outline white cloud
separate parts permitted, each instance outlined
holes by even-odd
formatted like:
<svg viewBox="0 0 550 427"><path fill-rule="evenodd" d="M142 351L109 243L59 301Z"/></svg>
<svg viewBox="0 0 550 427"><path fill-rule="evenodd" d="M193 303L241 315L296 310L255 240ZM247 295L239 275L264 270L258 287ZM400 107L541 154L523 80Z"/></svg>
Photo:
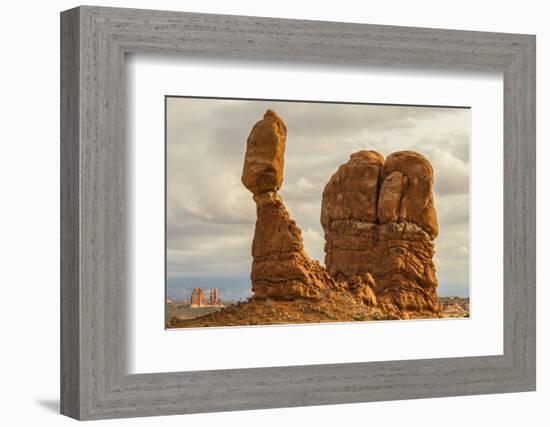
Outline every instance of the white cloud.
<svg viewBox="0 0 550 427"><path fill-rule="evenodd" d="M302 234L305 249L308 254L310 258L315 259L323 263L325 254L323 249L325 241L322 233L317 230L311 228L307 228Z"/></svg>
<svg viewBox="0 0 550 427"><path fill-rule="evenodd" d="M434 191L439 195L462 194L468 194L469 190L469 163L458 158L452 152L438 148L432 151L430 158L434 171L435 178L434 185Z"/></svg>

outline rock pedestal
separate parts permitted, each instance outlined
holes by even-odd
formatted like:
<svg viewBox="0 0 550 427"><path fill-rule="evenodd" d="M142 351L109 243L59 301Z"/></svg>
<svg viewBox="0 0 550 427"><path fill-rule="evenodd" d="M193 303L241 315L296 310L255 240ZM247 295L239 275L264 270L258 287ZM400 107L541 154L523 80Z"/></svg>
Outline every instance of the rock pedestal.
<svg viewBox="0 0 550 427"><path fill-rule="evenodd" d="M321 298L323 293L334 287L333 280L319 263L310 259L304 250L301 232L289 215L277 190L281 187L283 179L284 153L286 140L286 127L280 117L273 110L268 110L263 119L254 126L248 138L242 177L243 185L252 192L257 208L257 218L252 249L253 262L251 275L252 287L255 299L272 299Z"/></svg>

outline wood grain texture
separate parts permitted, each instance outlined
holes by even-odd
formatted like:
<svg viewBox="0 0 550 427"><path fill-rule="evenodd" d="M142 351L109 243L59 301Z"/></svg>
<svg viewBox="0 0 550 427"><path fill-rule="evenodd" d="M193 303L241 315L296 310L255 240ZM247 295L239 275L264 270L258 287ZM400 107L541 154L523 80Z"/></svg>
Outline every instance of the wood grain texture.
<svg viewBox="0 0 550 427"><path fill-rule="evenodd" d="M79 57L79 10L72 10L65 13L61 22L61 108L60 112L61 122L60 137L61 135L60 162L62 168L60 184L61 188L60 224L61 230L61 263L60 267L61 285L61 335L60 339L61 371L60 383L61 389L61 412L73 417L78 417L80 413L80 388L79 375L80 371L79 342L80 309L79 268L79 181L79 108L80 82L78 77L80 68Z"/></svg>
<svg viewBox="0 0 550 427"><path fill-rule="evenodd" d="M85 6L62 13L61 175L62 201L62 374L61 385L62 413L78 419L92 419L237 410L535 390L535 36L477 32L172 12L90 7ZM292 62L297 68L310 62L349 67L384 65L439 69L501 71L504 76L504 355L497 356L207 371L128 375L125 367L126 351L125 299L130 273L127 263L127 147L124 135L125 103L124 55L128 53L174 54L195 57Z"/></svg>

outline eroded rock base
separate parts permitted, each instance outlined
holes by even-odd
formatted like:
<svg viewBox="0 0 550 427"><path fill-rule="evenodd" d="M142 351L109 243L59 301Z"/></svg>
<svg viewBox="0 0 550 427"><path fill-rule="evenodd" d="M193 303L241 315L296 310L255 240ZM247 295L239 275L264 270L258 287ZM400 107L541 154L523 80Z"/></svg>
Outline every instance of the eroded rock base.
<svg viewBox="0 0 550 427"><path fill-rule="evenodd" d="M297 298L319 298L325 293L335 288L334 281L322 266L316 261L311 260L305 253L300 229L290 217L279 194L275 192L267 192L253 195L257 206L257 219L254 238L252 246L252 255L253 259L251 275L252 289L255 300L270 298L274 299L289 300Z"/></svg>

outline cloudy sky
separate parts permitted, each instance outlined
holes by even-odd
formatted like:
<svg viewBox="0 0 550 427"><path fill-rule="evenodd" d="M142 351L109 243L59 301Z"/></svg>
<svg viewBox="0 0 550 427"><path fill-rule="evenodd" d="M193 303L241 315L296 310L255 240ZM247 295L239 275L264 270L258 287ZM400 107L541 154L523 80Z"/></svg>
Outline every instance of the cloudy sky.
<svg viewBox="0 0 550 427"><path fill-rule="evenodd" d="M426 156L434 166L434 194L440 229L436 244L436 266L440 295L468 295L469 278L469 156L470 113L468 109L453 108L262 101L200 99L169 97L167 101L167 296L178 299L188 297L190 289L196 286L208 289L218 286L223 298L240 299L250 295L251 246L255 221L255 206L251 194L240 182L247 137L254 123L261 119L268 108L274 109L284 120L288 129L283 187L280 192L291 215L302 230L305 247L309 256L324 263L324 238L320 220L321 193L331 175L355 152L361 150L375 150L386 156L395 151L414 150Z"/></svg>

